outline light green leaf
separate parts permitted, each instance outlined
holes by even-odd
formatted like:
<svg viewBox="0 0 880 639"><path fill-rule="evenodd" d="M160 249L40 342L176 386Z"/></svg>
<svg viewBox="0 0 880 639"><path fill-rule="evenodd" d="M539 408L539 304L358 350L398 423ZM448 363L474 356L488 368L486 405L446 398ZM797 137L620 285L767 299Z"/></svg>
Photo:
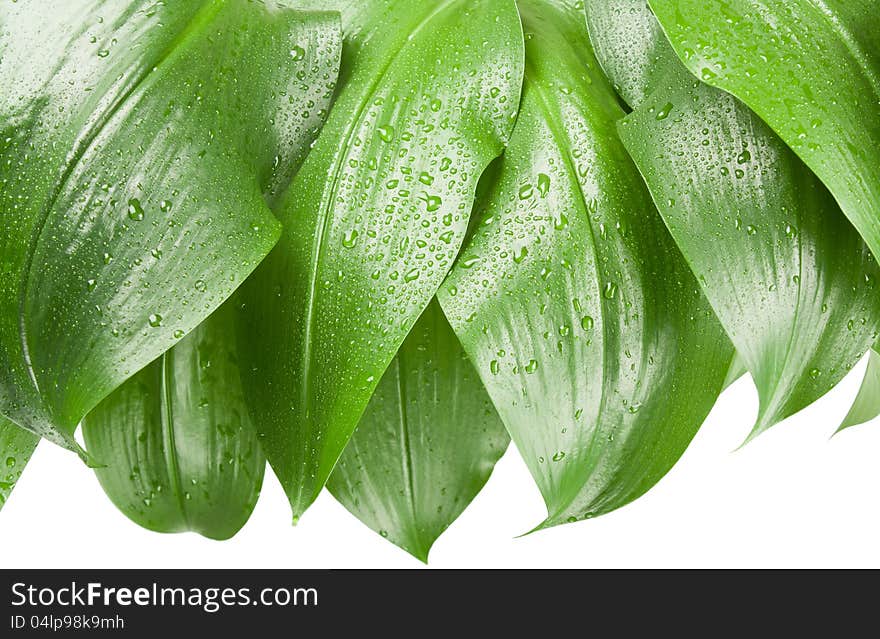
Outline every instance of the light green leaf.
<svg viewBox="0 0 880 639"><path fill-rule="evenodd" d="M476 372L470 363L438 304L434 300L416 324L378 385L367 409L328 483L329 490L345 507L368 526L425 563L432 545L463 511L485 484L495 464L505 451L510 440Z"/></svg>
<svg viewBox="0 0 880 639"><path fill-rule="evenodd" d="M338 99L312 153L296 177L278 212L286 228L278 246L244 287L244 383L267 457L288 495L296 521L322 489L391 360L449 270L463 240L478 179L488 163L502 152L513 123L522 78L522 35L514 0L334 0L314 2L314 6L341 9L346 42Z"/></svg>
<svg viewBox="0 0 880 639"><path fill-rule="evenodd" d="M0 416L0 510L4 506L34 451L39 441L39 437L17 426L12 422Z"/></svg>
<svg viewBox="0 0 880 639"><path fill-rule="evenodd" d="M657 63L668 72L662 81L635 69L624 82L652 88L652 92L620 126L620 135L646 180L657 207L756 384L761 400L753 437L813 402L836 385L875 341L880 323L880 296L876 287L880 272L867 247L823 185L799 159L753 112L731 95L695 80L667 47L665 60ZM593 40L607 40L605 50L612 57L624 55L634 48L655 52L663 47L651 41L621 43L631 30L618 22L617 29L592 34ZM638 15L637 24L653 17L645 2L637 0L608 0L590 4L589 12L613 12L612 7L628 6L627 16ZM666 39L658 29L646 37Z"/></svg>
<svg viewBox="0 0 880 639"><path fill-rule="evenodd" d="M838 432L871 421L880 415L880 355L873 347L869 352L869 357L865 376L857 396L849 412L839 427Z"/></svg>
<svg viewBox="0 0 880 639"><path fill-rule="evenodd" d="M242 391L234 335L234 311L230 303L225 305L163 356L134 376L93 410L83 422L83 433L88 451L107 464L95 471L107 495L127 517L149 530L168 533L194 531L214 539L230 539L247 521L259 496L266 462L258 443L256 431L250 420Z"/></svg>
<svg viewBox="0 0 880 639"><path fill-rule="evenodd" d="M263 198L288 180L287 170L322 121L321 105L330 97L339 47L338 19L327 14L303 13L241 0L166 3L74 0L52 4L25 0L0 7L0 280L0 413L36 433L76 450L73 432L83 416L123 382L193 329L230 295L274 245L280 230Z"/></svg>
<svg viewBox="0 0 880 639"><path fill-rule="evenodd" d="M615 123L624 114L590 50L581 5L573 0L522 0L519 4L526 34L526 77L520 116L495 184L477 207L481 222L439 294L440 301L543 494L550 514L542 527L600 515L632 501L654 485L680 457L719 395L733 356L732 348L661 220L636 169L619 140Z"/></svg>
<svg viewBox="0 0 880 639"><path fill-rule="evenodd" d="M675 50L694 74L705 82L728 91L750 106L803 160L821 178L875 254L880 256L880 8L875 0L649 0Z"/></svg>

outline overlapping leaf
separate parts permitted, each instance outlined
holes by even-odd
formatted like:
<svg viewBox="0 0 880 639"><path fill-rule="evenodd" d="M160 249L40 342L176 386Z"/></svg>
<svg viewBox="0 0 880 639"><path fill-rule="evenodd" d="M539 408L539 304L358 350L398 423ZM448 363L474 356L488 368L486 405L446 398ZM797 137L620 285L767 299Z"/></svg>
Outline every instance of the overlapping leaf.
<svg viewBox="0 0 880 639"><path fill-rule="evenodd" d="M174 344L221 304L271 249L280 231L263 198L287 178L287 168L322 119L318 103L333 88L333 51L339 40L336 18L239 0L170 3L77 0L53 3L51 11L35 0L3 4L0 10L0 219L4 231L0 238L0 411L19 425L74 449L73 432L82 417L121 383Z"/></svg>
<svg viewBox="0 0 880 639"><path fill-rule="evenodd" d="M842 430L869 422L880 415L880 355L873 347L869 352L867 368L861 387L852 407L844 419L838 430Z"/></svg>
<svg viewBox="0 0 880 639"><path fill-rule="evenodd" d="M244 383L267 457L289 496L295 520L311 504L323 487L389 363L450 268L465 234L477 181L487 164L503 150L516 112L522 72L522 32L513 0L329 0L308 5L341 10L346 37L339 95L321 135L278 210L286 229L278 246L244 287L243 338Z"/></svg>
<svg viewBox="0 0 880 639"><path fill-rule="evenodd" d="M17 426L8 420L0 417L0 510L4 506L21 474L37 446L39 439L36 435Z"/></svg>
<svg viewBox="0 0 880 639"><path fill-rule="evenodd" d="M644 40L634 42L624 20L592 19L606 28L590 33L593 41L603 41L604 67L632 51L662 52L652 60L666 72L661 80L646 67L608 71L624 75L613 80L620 85L641 87L645 96L632 104L636 109L620 127L622 139L641 170L666 223L757 385L762 403L753 436L808 405L836 385L874 342L880 325L880 296L876 287L880 272L868 249L821 182L759 118L733 96L695 80L673 54L660 29L643 29ZM587 14L622 15L639 26L655 18L641 0L607 0L589 4Z"/></svg>
<svg viewBox="0 0 880 639"><path fill-rule="evenodd" d="M95 471L106 493L125 515L144 527L159 532L195 531L214 539L227 539L236 533L247 520L259 495L266 463L249 417L241 386L234 335L234 310L226 304L163 356L130 379L92 411L83 422L83 434L89 452L106 463Z"/></svg>
<svg viewBox="0 0 880 639"><path fill-rule="evenodd" d="M543 494L549 513L543 527L594 516L626 504L653 486L679 458L716 400L732 360L732 349L661 220L638 173L616 134L616 121L624 115L591 52L580 3L561 0L522 0L519 4L526 34L526 77L520 115L496 182L477 205L480 224L438 297Z"/></svg>
<svg viewBox="0 0 880 639"><path fill-rule="evenodd" d="M880 255L880 8L875 0L648 0L679 56L699 79L732 93L748 105L786 142L823 181L876 255Z"/></svg>
<svg viewBox="0 0 880 639"><path fill-rule="evenodd" d="M432 545L480 491L510 440L476 372L470 363L438 304L435 300L420 318L377 387L368 407L328 483L330 492L366 525L425 562Z"/></svg>

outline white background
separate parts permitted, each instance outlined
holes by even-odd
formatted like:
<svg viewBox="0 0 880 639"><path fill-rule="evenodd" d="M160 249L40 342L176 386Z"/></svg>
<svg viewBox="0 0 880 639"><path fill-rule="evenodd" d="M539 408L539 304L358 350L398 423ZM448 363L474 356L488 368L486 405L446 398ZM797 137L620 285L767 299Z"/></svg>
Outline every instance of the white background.
<svg viewBox="0 0 880 639"><path fill-rule="evenodd" d="M861 381L863 363L837 388L815 405L734 453L749 431L757 409L757 397L747 377L725 393L683 459L659 485L638 501L610 515L516 539L544 518L542 501L515 449L511 449L474 503L438 542L431 555L430 567L880 567L880 420L829 438L848 409ZM93 474L72 454L43 442L0 516L0 567L111 567L422 568L422 564L369 530L325 492L296 528L291 526L287 503L279 485L270 472L254 516L238 536L229 542L211 542L193 534L162 535L142 530L119 513L104 495Z"/></svg>

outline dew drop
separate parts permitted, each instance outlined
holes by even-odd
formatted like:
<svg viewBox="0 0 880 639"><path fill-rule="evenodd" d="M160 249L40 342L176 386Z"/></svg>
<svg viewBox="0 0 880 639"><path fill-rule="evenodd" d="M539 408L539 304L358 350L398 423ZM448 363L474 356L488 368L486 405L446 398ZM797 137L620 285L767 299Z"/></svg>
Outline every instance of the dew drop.
<svg viewBox="0 0 880 639"><path fill-rule="evenodd" d="M674 107L673 103L668 102L656 113L656 120L661 121L667 119Z"/></svg>
<svg viewBox="0 0 880 639"><path fill-rule="evenodd" d="M385 125L378 127L377 132L381 140L389 144L394 138L395 130L392 125Z"/></svg>
<svg viewBox="0 0 880 639"><path fill-rule="evenodd" d="M136 221L140 221L144 219L144 211L140 202L137 198L133 198L128 201L128 216L131 220Z"/></svg>

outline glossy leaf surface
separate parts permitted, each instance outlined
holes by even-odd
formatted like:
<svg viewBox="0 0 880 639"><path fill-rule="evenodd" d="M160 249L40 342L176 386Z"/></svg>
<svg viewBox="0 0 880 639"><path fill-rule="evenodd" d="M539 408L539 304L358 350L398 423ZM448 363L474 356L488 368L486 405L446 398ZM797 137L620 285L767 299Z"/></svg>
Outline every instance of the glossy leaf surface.
<svg viewBox="0 0 880 639"><path fill-rule="evenodd" d="M587 18L588 32L597 60L619 95L631 108L635 108L645 101L664 78L669 69L679 64L674 57L674 52L655 17L644 0L592 0L584 3Z"/></svg>
<svg viewBox="0 0 880 639"><path fill-rule="evenodd" d="M72 433L83 416L123 382L193 329L230 295L274 245L280 230L264 199L290 178L286 172L322 120L321 106L331 95L340 42L337 18L240 0L164 3L72 0L47 7L39 1L5 2L0 12L0 227L0 411L19 425L74 449Z"/></svg>
<svg viewBox="0 0 880 639"><path fill-rule="evenodd" d="M329 490L346 508L372 529L424 562L436 540L463 511L485 484L495 464L507 448L510 439L478 375L469 361L438 304L434 300L416 324L378 385L367 409L328 483Z"/></svg>
<svg viewBox="0 0 880 639"><path fill-rule="evenodd" d="M521 111L509 149L498 170L497 181L478 204L479 225L438 297L545 498L549 514L544 527L599 515L631 502L655 484L679 458L716 400L732 361L732 348L662 222L637 171L617 136L616 122L624 114L591 51L580 2L525 0L520 2L527 42L526 77Z"/></svg>
<svg viewBox="0 0 880 639"><path fill-rule="evenodd" d="M328 0L308 5L341 10L346 37L339 95L326 125L278 211L286 230L278 246L244 287L244 379L253 414L270 464L284 485L296 520L321 491L392 358L450 269L466 231L477 181L484 169L504 148L516 113L522 73L522 31L513 0Z"/></svg>
<svg viewBox="0 0 880 639"><path fill-rule="evenodd" d="M234 311L228 303L165 354L136 375L91 412L83 422L83 433L89 452L107 464L95 471L105 492L125 515L147 529L166 533L194 531L215 539L226 539L235 534L248 519L259 495L266 463L258 443L256 431L248 415L241 384L235 342Z"/></svg>
<svg viewBox="0 0 880 639"><path fill-rule="evenodd" d="M37 436L17 426L8 420L0 417L0 510L4 506L34 451L39 441Z"/></svg>
<svg viewBox="0 0 880 639"><path fill-rule="evenodd" d="M676 52L699 79L732 93L754 110L803 160L821 178L875 254L880 256L880 8L875 0L649 0Z"/></svg>
<svg viewBox="0 0 880 639"><path fill-rule="evenodd" d="M761 402L753 437L816 400L839 382L875 340L880 322L880 300L876 286L880 272L867 247L823 185L767 125L733 96L693 79L666 43L666 59L656 62L667 74L659 81L643 69L623 70L626 78L616 83L638 85L651 90L619 129L623 140L645 178L663 218L757 385ZM636 48L651 52L664 49L651 39L666 39L658 29L636 44L630 38L631 29L618 22L615 27L591 34L594 41L605 41L604 52L617 58ZM654 17L645 3L638 0L610 0L590 4L589 12L621 13L635 18L637 26Z"/></svg>

